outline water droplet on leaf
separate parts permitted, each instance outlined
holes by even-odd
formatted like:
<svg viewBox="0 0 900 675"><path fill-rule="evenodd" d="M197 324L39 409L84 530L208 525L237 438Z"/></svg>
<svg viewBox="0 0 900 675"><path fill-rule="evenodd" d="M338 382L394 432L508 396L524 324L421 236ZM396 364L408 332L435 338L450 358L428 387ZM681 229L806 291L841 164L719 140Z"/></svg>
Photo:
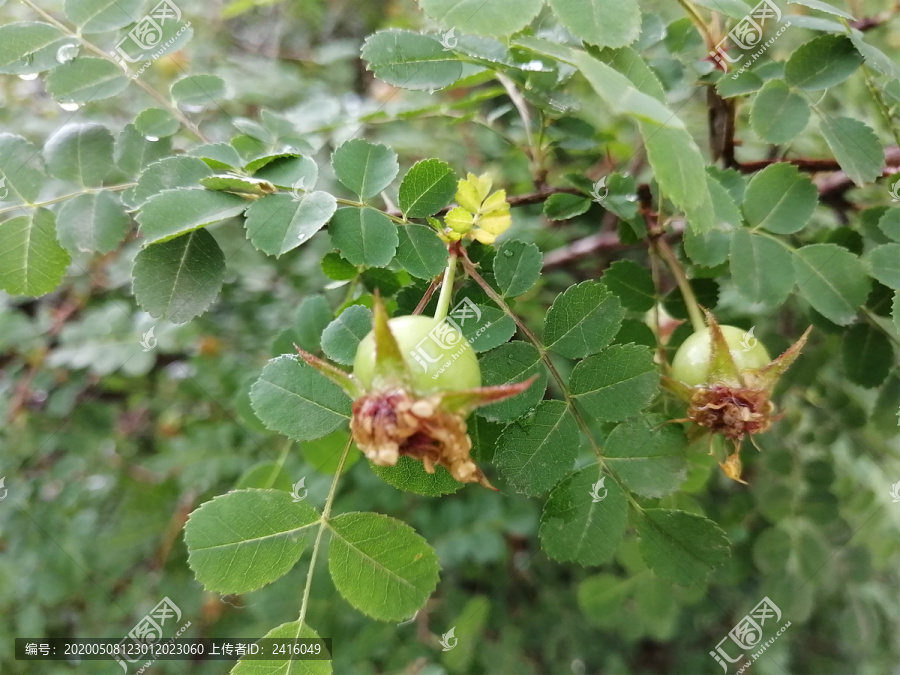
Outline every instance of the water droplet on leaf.
<svg viewBox="0 0 900 675"><path fill-rule="evenodd" d="M58 63L63 64L70 62L77 56L80 48L78 44L72 43L71 43L60 46L56 53L56 59Z"/></svg>
<svg viewBox="0 0 900 675"><path fill-rule="evenodd" d="M59 104L62 109L66 111L71 112L77 111L80 107L80 104L72 102L67 102Z"/></svg>
<svg viewBox="0 0 900 675"><path fill-rule="evenodd" d="M507 251L504 251L504 256L510 258L508 257L513 257L513 252L509 250L505 250Z"/></svg>
<svg viewBox="0 0 900 675"><path fill-rule="evenodd" d="M38 77L38 73L30 73L28 74L21 74L20 73L19 78L25 81L30 81L35 79Z"/></svg>
<svg viewBox="0 0 900 675"><path fill-rule="evenodd" d="M155 142L159 141L159 137L154 136L150 135L145 135L145 140L149 141L150 142Z"/></svg>
<svg viewBox="0 0 900 675"><path fill-rule="evenodd" d="M545 65L542 61L538 60L532 60L526 63L518 65L522 70L533 71L541 71L546 69Z"/></svg>

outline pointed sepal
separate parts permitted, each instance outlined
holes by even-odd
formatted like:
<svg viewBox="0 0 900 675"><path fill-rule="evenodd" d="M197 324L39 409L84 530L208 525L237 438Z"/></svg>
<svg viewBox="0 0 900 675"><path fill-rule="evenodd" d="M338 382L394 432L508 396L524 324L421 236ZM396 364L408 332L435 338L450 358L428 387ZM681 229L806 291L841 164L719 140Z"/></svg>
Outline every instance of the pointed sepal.
<svg viewBox="0 0 900 675"><path fill-rule="evenodd" d="M711 344L711 349L708 378L709 383L720 383L732 386L745 386L744 379L731 354L730 348L720 326L711 312L705 310L706 317L710 332Z"/></svg>
<svg viewBox="0 0 900 675"><path fill-rule="evenodd" d="M739 449L736 449L736 451L727 457L725 461L726 462L718 463L727 477L740 483L747 485L747 482L741 478L742 466L739 455Z"/></svg>
<svg viewBox="0 0 900 675"><path fill-rule="evenodd" d="M411 374L395 337L390 330L388 323L389 319L385 305L381 298L380 294L376 292L374 297L373 312L373 327L375 339L375 364L372 384L375 389L397 386L409 387L411 382Z"/></svg>
<svg viewBox="0 0 900 675"><path fill-rule="evenodd" d="M476 408L510 398L527 390L539 376L535 375L523 382L457 391L451 391L438 394L441 399L441 405L445 410L466 415Z"/></svg>
<svg viewBox="0 0 900 675"><path fill-rule="evenodd" d="M304 350L294 343L294 346L301 358L309 365L343 389L350 397L355 399L364 393L364 389L360 383L350 374Z"/></svg>
<svg viewBox="0 0 900 675"><path fill-rule="evenodd" d="M773 390L778 381L800 354L812 330L812 326L809 326L799 339L777 358L761 368L748 371L746 375L749 387L761 388L767 391Z"/></svg>
<svg viewBox="0 0 900 675"><path fill-rule="evenodd" d="M661 384L663 388L678 398L689 403L694 392L694 388L670 377L663 375L661 378Z"/></svg>

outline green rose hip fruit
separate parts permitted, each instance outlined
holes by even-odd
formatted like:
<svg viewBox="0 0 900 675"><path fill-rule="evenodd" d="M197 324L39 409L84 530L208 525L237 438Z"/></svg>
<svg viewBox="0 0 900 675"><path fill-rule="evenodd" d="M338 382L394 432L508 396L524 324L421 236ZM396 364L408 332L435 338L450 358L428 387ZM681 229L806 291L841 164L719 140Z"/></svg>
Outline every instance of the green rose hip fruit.
<svg viewBox="0 0 900 675"><path fill-rule="evenodd" d="M402 455L421 461L426 472L433 475L438 465L443 466L453 478L462 483L476 482L490 488L490 483L470 456L472 442L467 432L466 418L475 408L497 402L519 394L532 385L537 376L521 382L482 388L480 370L473 348L452 321L415 315L388 319L384 304L376 294L373 310L373 331L359 343L352 374L296 347L306 363L340 386L353 398L350 428L354 440L368 459L378 466L394 467Z"/></svg>
<svg viewBox="0 0 900 675"><path fill-rule="evenodd" d="M695 386L710 382L712 366L711 362L712 342L711 329L707 328L688 337L678 350L673 360L671 373L673 378L690 386ZM764 346L750 334L735 326L721 325L720 329L728 346L731 357L738 371L761 368L770 363L771 359Z"/></svg>
<svg viewBox="0 0 900 675"><path fill-rule="evenodd" d="M428 316L411 315L393 318L388 321L388 326L398 345L411 377L411 384L417 394L424 395L441 391L474 389L481 386L481 372L474 349L452 323L446 320L436 320ZM354 363L353 375L367 389L372 388L376 367L376 342L373 330L360 342Z"/></svg>
<svg viewBox="0 0 900 675"><path fill-rule="evenodd" d="M732 326L720 326L711 313L706 312L707 327L691 335L678 350L673 360L670 377L662 377L663 386L688 404L687 417L672 421L691 422L713 434L721 434L733 444L733 450L720 465L727 476L741 482L742 465L739 454L742 438L767 431L777 418L771 394L779 378L798 356L808 337L809 329L786 351L773 362L764 347L749 333Z"/></svg>

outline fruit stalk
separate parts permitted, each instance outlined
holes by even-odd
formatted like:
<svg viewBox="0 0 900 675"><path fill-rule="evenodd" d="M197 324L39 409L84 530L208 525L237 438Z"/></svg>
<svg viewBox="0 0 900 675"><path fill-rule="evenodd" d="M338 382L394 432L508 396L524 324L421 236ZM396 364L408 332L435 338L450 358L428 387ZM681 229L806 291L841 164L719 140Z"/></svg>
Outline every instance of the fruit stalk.
<svg viewBox="0 0 900 675"><path fill-rule="evenodd" d="M674 277L682 293L691 322L695 332L700 332L707 328L702 312L682 267L670 246L664 239L658 237L653 246L666 263Z"/></svg>
<svg viewBox="0 0 900 675"><path fill-rule="evenodd" d="M434 317L438 321L443 319L448 315L453 289L458 257L457 253L452 249L448 261L448 265L445 270L438 301Z"/></svg>

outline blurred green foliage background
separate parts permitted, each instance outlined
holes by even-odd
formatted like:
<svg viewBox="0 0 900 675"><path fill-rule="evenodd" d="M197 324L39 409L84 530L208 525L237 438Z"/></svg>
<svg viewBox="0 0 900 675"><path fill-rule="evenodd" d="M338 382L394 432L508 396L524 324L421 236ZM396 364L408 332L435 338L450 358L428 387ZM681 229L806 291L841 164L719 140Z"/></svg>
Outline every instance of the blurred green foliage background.
<svg viewBox="0 0 900 675"><path fill-rule="evenodd" d="M334 638L336 673L719 673L709 653L732 626L767 594L793 624L753 669L758 673L896 673L900 659L900 505L891 502L890 486L900 480L896 411L900 390L896 366L879 387L865 388L848 380L841 354L842 333L798 304L756 331L774 355L788 345L811 318L818 331L776 397L786 417L759 441L763 453L748 455L749 488L725 480L699 443L687 484L659 505L705 513L725 530L734 544L733 556L705 587L679 587L658 579L646 568L633 538L600 570L549 561L537 544L539 504L509 490L500 495L472 485L451 496L433 499L402 493L378 479L363 460L355 463L342 483L335 509L383 512L409 523L437 549L443 571L438 591L411 625L377 623L356 612L335 593L326 574L316 574L309 613L320 635ZM300 309L316 293L336 307L347 290L324 276L319 264L331 247L325 234L277 261L248 245L239 222L219 225L215 235L229 262L226 284L212 310L185 326L156 322L138 309L130 292L130 268L141 242L131 237L116 254L74 258L86 273L72 273L56 292L34 301L0 294L0 468L9 495L0 503L0 673L119 672L119 665L97 662L20 665L11 658L14 636L121 637L164 596L173 599L192 623L186 637L257 637L297 615L308 559L277 583L245 596L220 598L203 592L187 565L181 529L190 510L235 486L253 465L281 458L292 482L305 475L310 501L321 506L331 481L324 463L341 447L340 433L316 443L291 444L262 427L249 406L248 389L267 360L317 336ZM343 140L360 134L394 148L406 168L419 158L438 157L461 169L491 173L512 195L533 191L520 122L497 85L474 72L465 85L437 94L396 90L373 79L357 56L364 37L382 27L435 28L410 0L234 0L220 3L182 2L195 34L185 50L159 60L142 78L161 91L186 72L213 72L233 90L220 109L198 115L208 136L227 140L267 108L289 119L297 136L322 160ZM42 81L0 76L0 129L40 142L69 120L87 117L119 131L153 101L136 89L68 113L44 93ZM627 159L636 141L630 123L609 117L582 88L573 89L573 110L545 124L553 152L552 178L603 168L606 154ZM641 2L649 30L670 25L669 38L655 47L652 64L698 138L706 132L706 99L696 91L684 47L696 39L675 1ZM624 256L647 264L643 248L610 247L586 258L548 269L538 287L516 303L526 321L538 322L555 295L579 279L597 278L610 261ZM567 222L549 223L538 205L515 210L515 234L550 252L598 231L599 209ZM852 212L847 223L821 208L813 218L824 241L853 237L863 216ZM822 104L850 116L871 117L865 83L846 83L845 97ZM228 663L168 661L153 666L158 673L224 673ZM726 280L718 291L720 318L747 317L747 309ZM29 7L12 1L0 6L0 23L35 19ZM896 55L900 41L896 20L874 35L885 51ZM803 136L793 149L804 156L823 151L822 141ZM437 639L455 625L460 648L442 653ZM886 10L890 2L851 2L866 16ZM158 346L143 352L139 340L153 324ZM802 41L800 30L783 38L782 51ZM61 18L62 2L46 1L40 7ZM421 288L402 297L411 310L421 296ZM320 184L336 183L324 160ZM486 439L500 430L480 421ZM861 190L860 201L886 201ZM189 145L181 134L162 142Z"/></svg>

